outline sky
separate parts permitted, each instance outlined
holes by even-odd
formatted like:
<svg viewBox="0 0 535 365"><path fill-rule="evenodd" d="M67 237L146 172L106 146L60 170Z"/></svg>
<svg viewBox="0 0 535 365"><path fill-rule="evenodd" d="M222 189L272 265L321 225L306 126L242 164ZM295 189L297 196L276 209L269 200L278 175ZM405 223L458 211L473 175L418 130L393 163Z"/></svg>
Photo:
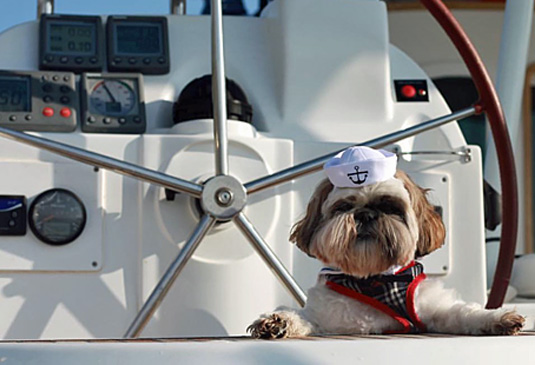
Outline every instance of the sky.
<svg viewBox="0 0 535 365"><path fill-rule="evenodd" d="M119 14L140 15L144 14L151 15L160 15L169 13L169 0L55 0L55 13L70 14ZM1 11L0 12L0 32L20 23L36 19L37 7L37 0L0 0ZM199 14L204 0L187 0L187 12L190 14ZM244 4L249 13L253 13L258 7L258 0L245 0Z"/></svg>

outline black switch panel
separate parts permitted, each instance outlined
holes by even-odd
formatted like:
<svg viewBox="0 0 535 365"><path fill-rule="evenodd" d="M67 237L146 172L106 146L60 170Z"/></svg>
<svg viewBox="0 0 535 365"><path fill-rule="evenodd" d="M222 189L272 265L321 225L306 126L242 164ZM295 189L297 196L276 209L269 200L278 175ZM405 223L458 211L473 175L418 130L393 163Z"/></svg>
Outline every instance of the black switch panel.
<svg viewBox="0 0 535 365"><path fill-rule="evenodd" d="M26 197L17 195L0 195L0 236L22 236L26 234L27 218L27 214Z"/></svg>
<svg viewBox="0 0 535 365"><path fill-rule="evenodd" d="M428 102L429 100L427 82L426 80L394 80L394 85L396 94L396 98L398 102Z"/></svg>

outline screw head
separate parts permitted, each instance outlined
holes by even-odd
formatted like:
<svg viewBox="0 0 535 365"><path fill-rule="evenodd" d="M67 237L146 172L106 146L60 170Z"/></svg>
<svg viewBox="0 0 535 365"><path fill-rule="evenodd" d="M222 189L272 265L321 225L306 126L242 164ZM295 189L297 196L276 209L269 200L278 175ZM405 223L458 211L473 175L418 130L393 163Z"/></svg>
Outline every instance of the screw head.
<svg viewBox="0 0 535 365"><path fill-rule="evenodd" d="M217 203L221 206L228 206L232 203L233 199L233 193L229 190L225 188L221 188L223 189L219 189L216 193L215 196Z"/></svg>

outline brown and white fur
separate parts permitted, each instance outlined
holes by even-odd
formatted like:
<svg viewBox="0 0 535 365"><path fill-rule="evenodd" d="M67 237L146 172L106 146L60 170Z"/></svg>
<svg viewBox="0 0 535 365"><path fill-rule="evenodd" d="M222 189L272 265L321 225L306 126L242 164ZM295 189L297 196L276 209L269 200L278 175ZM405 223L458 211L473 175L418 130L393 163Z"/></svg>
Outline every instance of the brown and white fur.
<svg viewBox="0 0 535 365"><path fill-rule="evenodd" d="M415 258L431 253L444 243L445 229L440 217L426 198L426 190L419 187L403 172L398 171L394 178L371 185L355 188L336 188L327 179L320 183L307 207L306 216L293 227L290 239L304 252L320 260L326 265L339 268L345 273L358 277L365 277L382 273L397 266L404 266ZM391 317L372 307L331 290L321 280L309 290L307 303L303 309L280 308L274 312L264 314L247 329L253 337L266 339L305 336L313 334L377 334L401 329L401 325ZM430 332L477 335L482 334L510 335L518 333L524 322L524 318L515 312L502 309L487 310L474 303L466 303L458 299L454 291L443 288L441 281L426 279L416 288L415 299L416 313Z"/></svg>

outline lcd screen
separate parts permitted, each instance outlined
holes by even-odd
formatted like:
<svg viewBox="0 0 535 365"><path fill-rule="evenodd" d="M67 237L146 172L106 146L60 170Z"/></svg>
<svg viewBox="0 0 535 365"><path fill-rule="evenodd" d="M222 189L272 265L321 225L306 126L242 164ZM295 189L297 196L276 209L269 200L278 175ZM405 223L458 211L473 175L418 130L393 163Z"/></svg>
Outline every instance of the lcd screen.
<svg viewBox="0 0 535 365"><path fill-rule="evenodd" d="M158 55L163 53L162 48L163 41L162 26L158 23L133 23L129 22L129 23L115 25L114 39L115 43L115 54L119 56L126 56L130 55L137 56L145 56Z"/></svg>
<svg viewBox="0 0 535 365"><path fill-rule="evenodd" d="M31 111L31 107L30 76L0 76L0 112L27 112Z"/></svg>
<svg viewBox="0 0 535 365"><path fill-rule="evenodd" d="M64 55L84 56L96 54L96 25L91 23L81 22L49 21L47 25L47 31L48 35L46 51L53 54Z"/></svg>

